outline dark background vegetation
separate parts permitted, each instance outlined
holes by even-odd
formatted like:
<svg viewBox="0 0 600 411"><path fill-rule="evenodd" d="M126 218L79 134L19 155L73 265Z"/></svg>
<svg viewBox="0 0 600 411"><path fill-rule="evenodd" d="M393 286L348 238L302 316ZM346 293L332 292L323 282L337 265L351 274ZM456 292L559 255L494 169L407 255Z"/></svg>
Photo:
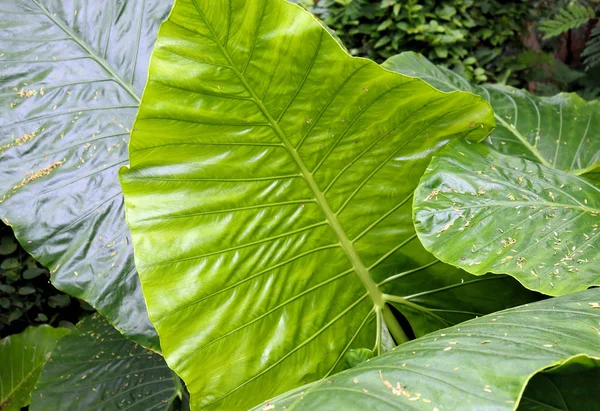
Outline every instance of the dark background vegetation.
<svg viewBox="0 0 600 411"><path fill-rule="evenodd" d="M368 57L380 63L389 57L407 50L420 52L435 63L448 67L474 83L490 82L506 84L526 89L537 95L551 95L564 91L576 92L586 99L600 98L600 27L597 23L600 10L600 0L575 1L525 0L504 1L488 0L295 0L322 20L333 29L352 55ZM23 331L29 325L46 324L70 326L93 310L90 306L55 289L49 282L50 273L29 256L15 239L10 228L0 223L0 338Z"/></svg>

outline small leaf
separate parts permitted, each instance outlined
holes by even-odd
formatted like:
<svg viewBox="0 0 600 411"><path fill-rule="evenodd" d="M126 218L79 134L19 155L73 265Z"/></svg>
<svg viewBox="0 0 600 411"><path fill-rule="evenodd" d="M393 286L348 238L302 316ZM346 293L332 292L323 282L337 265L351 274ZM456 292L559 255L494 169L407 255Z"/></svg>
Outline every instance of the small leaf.
<svg viewBox="0 0 600 411"><path fill-rule="evenodd" d="M357 349L352 349L347 352L344 356L344 362L347 368L352 368L368 359L373 358L374 354L373 351L365 348L361 348Z"/></svg>
<svg viewBox="0 0 600 411"><path fill-rule="evenodd" d="M71 300L70 296L65 294L61 294L57 295L54 295L48 298L48 305L53 308L58 308L65 307L69 305Z"/></svg>
<svg viewBox="0 0 600 411"><path fill-rule="evenodd" d="M23 295L28 295L32 294L36 292L36 289L30 286L23 286L18 289L18 294Z"/></svg>
<svg viewBox="0 0 600 411"><path fill-rule="evenodd" d="M46 322L48 321L48 317L44 314L42 313L38 313L35 319L35 321L40 322Z"/></svg>
<svg viewBox="0 0 600 411"><path fill-rule="evenodd" d="M1 264L0 263L0 268L6 270L12 270L20 268L20 263L18 259L14 258L8 258L4 260L3 260Z"/></svg>
<svg viewBox="0 0 600 411"><path fill-rule="evenodd" d="M40 275L49 272L45 269L39 268L40 267L37 267L33 268L29 268L23 272L22 277L25 279L32 279L37 277Z"/></svg>
<svg viewBox="0 0 600 411"><path fill-rule="evenodd" d="M3 236L0 241L0 255L8 255L14 252L17 248L17 244L13 236Z"/></svg>
<svg viewBox="0 0 600 411"><path fill-rule="evenodd" d="M12 286L4 284L0 284L0 291L9 294L15 293L16 289Z"/></svg>

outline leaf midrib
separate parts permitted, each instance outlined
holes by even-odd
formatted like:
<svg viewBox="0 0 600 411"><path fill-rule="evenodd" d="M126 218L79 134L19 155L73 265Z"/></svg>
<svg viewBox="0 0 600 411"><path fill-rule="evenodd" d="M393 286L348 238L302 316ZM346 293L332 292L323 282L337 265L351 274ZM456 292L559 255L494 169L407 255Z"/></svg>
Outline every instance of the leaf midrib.
<svg viewBox="0 0 600 411"><path fill-rule="evenodd" d="M271 115L261 100L240 71L235 65L228 51L221 43L211 24L208 21L197 0L193 0L193 4L210 31L214 41L238 78L251 96L254 102L265 117L273 129L300 170L303 177L307 183L313 194L317 203L324 214L327 222L336 235L340 243L341 248L351 262L355 272L366 289L370 298L378 309L386 308L383 294L371 277L367 268L358 254L352 242L346 234L324 195L318 186L312 174L305 165L303 161L277 122Z"/></svg>
<svg viewBox="0 0 600 411"><path fill-rule="evenodd" d="M108 63L108 62L93 50L80 38L71 30L60 21L53 16L45 7L40 4L38 0L31 0L48 19L49 19L66 34L77 44L95 61L104 69L109 73L113 80L117 83L139 104L141 99L137 92L133 89L132 85L128 84Z"/></svg>

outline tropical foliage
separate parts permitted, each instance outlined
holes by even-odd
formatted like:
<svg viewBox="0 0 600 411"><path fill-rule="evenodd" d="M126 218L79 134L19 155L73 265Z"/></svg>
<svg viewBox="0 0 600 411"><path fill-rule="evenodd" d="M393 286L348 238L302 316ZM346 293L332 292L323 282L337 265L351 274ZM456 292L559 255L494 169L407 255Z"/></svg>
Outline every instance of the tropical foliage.
<svg viewBox="0 0 600 411"><path fill-rule="evenodd" d="M73 331L37 326L0 342L1 404L27 405L33 410L58 409L313 409L318 407L353 409L534 409L544 405L585 409L598 400L595 388L600 358L600 295L598 286L596 222L600 211L597 181L600 151L596 137L599 107L568 93L545 99L511 87L470 85L465 79L413 53L394 56L382 65L349 55L327 28L302 8L282 0L177 0L162 26L148 67L149 53L170 3L158 0L120 2L13 0L0 2L6 34L0 40L6 75L0 79L6 112L0 116L2 216L24 248L49 269L56 287L93 305L100 313L81 320ZM46 341L42 355L31 355L30 338ZM5 374L17 358L23 372ZM543 395L550 383L557 395Z"/></svg>

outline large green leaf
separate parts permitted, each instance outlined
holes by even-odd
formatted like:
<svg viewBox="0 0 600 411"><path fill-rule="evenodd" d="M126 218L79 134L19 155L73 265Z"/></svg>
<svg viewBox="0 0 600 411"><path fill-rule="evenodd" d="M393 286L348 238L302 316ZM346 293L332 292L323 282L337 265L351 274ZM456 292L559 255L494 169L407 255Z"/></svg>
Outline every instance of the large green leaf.
<svg viewBox="0 0 600 411"><path fill-rule="evenodd" d="M460 267L473 274L480 275L490 272L511 274L527 287L551 295L561 295L600 284L600 239L598 227L600 222L600 189L580 177L527 160L501 154L485 145L457 142L448 146L433 158L415 193L414 209L415 225L419 238L425 247L444 262Z"/></svg>
<svg viewBox="0 0 600 411"><path fill-rule="evenodd" d="M0 215L13 229L26 250L53 272L52 282L59 289L87 301L110 319L117 328L140 343L159 349L156 333L148 319L134 264L128 229L125 223L122 195L117 176L118 167L127 163L127 140L146 78L149 53L155 40L158 24L165 16L171 4L169 0L98 1L94 0L0 0L0 68L0 102L3 108L0 120Z"/></svg>
<svg viewBox="0 0 600 411"><path fill-rule="evenodd" d="M596 100L591 102L587 102L574 93L562 93L552 97L539 97L512 87L497 85L473 86L457 74L445 68L435 66L422 55L412 52L406 52L389 59L382 65L386 68L404 74L419 77L444 91L461 90L473 92L480 95L492 105L498 127L485 142L503 153L515 155L565 171L580 175L600 167L600 138L595 137L600 126L600 102Z"/></svg>
<svg viewBox="0 0 600 411"><path fill-rule="evenodd" d="M600 359L595 359L582 355L573 358L561 365L537 374L529 381L519 406L519 411L546 411L593 410L598 408L600 404L600 391L598 387L600 380Z"/></svg>
<svg viewBox="0 0 600 411"><path fill-rule="evenodd" d="M81 321L73 333L60 340L46 365L32 395L30 409L34 411L59 410L146 410L165 410L177 395L175 377L161 356L125 338L100 315L96 314Z"/></svg>
<svg viewBox="0 0 600 411"><path fill-rule="evenodd" d="M600 320L600 289L594 289L496 313L436 332L397 347L393 351L332 377L295 390L260 405L256 410L428 410L515 410L527 382L539 371L571 361L575 357L580 363L584 355L596 362L600 359L600 333L598 329ZM597 382L588 385L597 390Z"/></svg>
<svg viewBox="0 0 600 411"><path fill-rule="evenodd" d="M151 63L149 78L130 144L131 169L123 169L121 175L138 268L151 319L157 328L167 362L184 379L191 393L193 408L242 409L288 389L342 369L347 351L362 348L383 350L388 327L398 342L405 338L387 303L393 303L409 320L418 335L529 298L509 279L469 279L466 273L438 263L417 241L411 217L411 195L432 154L456 137L485 138L494 122L488 105L470 93L440 93L423 82L387 71L368 60L351 58L311 15L284 0L179 1L161 28ZM498 300L481 297L497 291Z"/></svg>
<svg viewBox="0 0 600 411"><path fill-rule="evenodd" d="M4 411L17 411L29 404L32 391L42 371L42 368L59 339L70 332L65 328L56 328L46 325L36 327L29 327L23 333L6 337L0 341L0 409Z"/></svg>

